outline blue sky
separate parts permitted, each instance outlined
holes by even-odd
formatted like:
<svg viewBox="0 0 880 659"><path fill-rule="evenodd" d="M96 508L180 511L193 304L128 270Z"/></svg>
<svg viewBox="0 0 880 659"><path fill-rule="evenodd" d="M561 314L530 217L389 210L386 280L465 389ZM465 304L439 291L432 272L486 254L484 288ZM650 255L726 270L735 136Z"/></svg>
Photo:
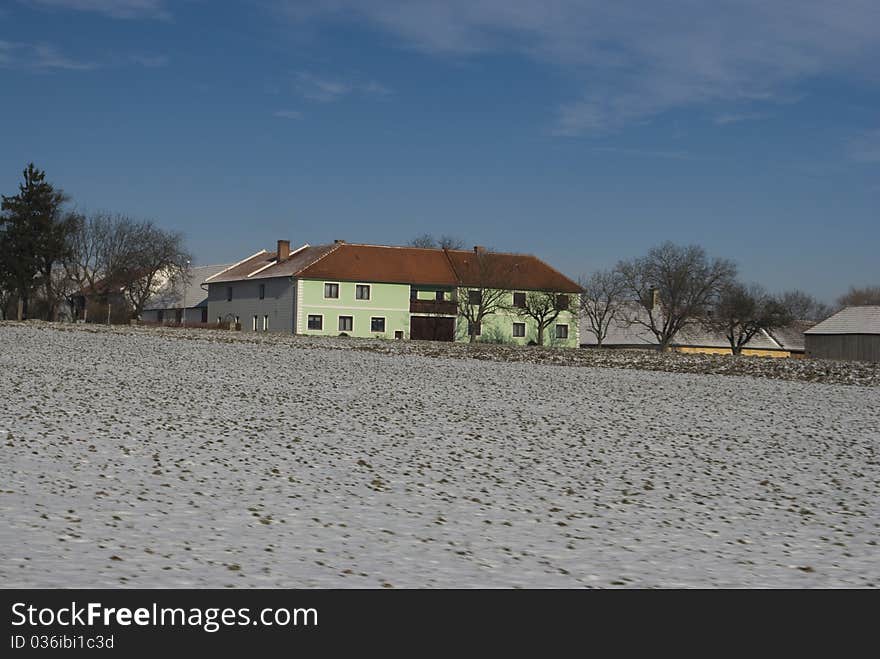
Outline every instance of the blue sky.
<svg viewBox="0 0 880 659"><path fill-rule="evenodd" d="M615 264L663 240L697 244L739 263L743 278L774 290L801 288L829 301L850 286L880 283L880 5L875 0L694 2L516 0L228 2L201 0L6 0L0 8L0 190L13 193L24 164L32 160L73 197L79 209L121 212L184 231L199 263L237 260L282 238L315 244L330 240L398 244L424 232L455 234L470 243L538 254L571 276Z"/></svg>

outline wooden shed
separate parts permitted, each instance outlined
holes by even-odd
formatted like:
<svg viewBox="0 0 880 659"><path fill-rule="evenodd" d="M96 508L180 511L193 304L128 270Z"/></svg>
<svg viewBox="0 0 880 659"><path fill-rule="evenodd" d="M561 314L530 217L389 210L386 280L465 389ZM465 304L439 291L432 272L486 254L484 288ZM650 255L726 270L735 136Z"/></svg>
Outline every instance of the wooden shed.
<svg viewBox="0 0 880 659"><path fill-rule="evenodd" d="M880 362L880 306L851 306L844 309L804 332L805 352L808 357L831 359Z"/></svg>

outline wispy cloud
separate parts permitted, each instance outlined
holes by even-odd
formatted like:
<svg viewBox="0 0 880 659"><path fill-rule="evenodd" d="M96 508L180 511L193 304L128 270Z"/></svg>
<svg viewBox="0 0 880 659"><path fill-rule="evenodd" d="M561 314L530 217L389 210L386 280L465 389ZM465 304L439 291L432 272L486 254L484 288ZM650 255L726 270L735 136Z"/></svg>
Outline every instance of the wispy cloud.
<svg viewBox="0 0 880 659"><path fill-rule="evenodd" d="M296 120L300 119L304 116L300 111L292 110L278 110L273 113L274 117L281 118L291 120Z"/></svg>
<svg viewBox="0 0 880 659"><path fill-rule="evenodd" d="M166 8L164 0L18 0L22 4L38 8L53 9L62 9L98 13L113 18L123 19L148 18L168 19L172 16Z"/></svg>
<svg viewBox="0 0 880 659"><path fill-rule="evenodd" d="M848 154L853 161L864 163L880 163L880 129L868 131L849 141L846 146Z"/></svg>
<svg viewBox="0 0 880 659"><path fill-rule="evenodd" d="M753 112L751 113L725 113L718 115L713 118L713 122L717 125L721 126L748 121L764 119L767 115L764 113Z"/></svg>
<svg viewBox="0 0 880 659"><path fill-rule="evenodd" d="M4 41L0 41L0 68L15 68L43 71L55 69L60 70L83 71L91 70L98 67L97 63L78 60L61 54L54 46L43 43L20 43Z"/></svg>
<svg viewBox="0 0 880 659"><path fill-rule="evenodd" d="M389 95L390 90L376 81L356 82L317 75L303 71L297 73L295 77L295 86L300 95L309 100L322 103L332 102L354 93L375 96Z"/></svg>
<svg viewBox="0 0 880 659"><path fill-rule="evenodd" d="M559 106L555 133L561 135L599 134L648 120L669 110L723 104L788 102L797 86L814 77L838 74L870 78L873 65L880 56L880 4L874 0L778 0L719 0L710 3L676 0L660 3L650 0L549 0L540 4L531 0L451 0L441 3L430 0L290 0L284 5L293 20L367 22L395 38L400 46L435 56L473 57L485 53L511 53L541 61L568 73L584 90Z"/></svg>

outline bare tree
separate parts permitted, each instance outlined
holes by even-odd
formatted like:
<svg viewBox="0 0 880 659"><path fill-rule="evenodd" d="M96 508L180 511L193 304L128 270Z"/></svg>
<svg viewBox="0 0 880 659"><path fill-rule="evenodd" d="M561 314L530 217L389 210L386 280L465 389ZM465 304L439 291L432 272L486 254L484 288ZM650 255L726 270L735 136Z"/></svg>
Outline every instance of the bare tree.
<svg viewBox="0 0 880 659"><path fill-rule="evenodd" d="M780 301L768 295L766 291L758 285L746 286L738 282L732 282L722 288L710 314L704 320L704 326L711 331L722 333L728 339L733 355L739 355L746 344L762 330L770 332L788 325L793 321L788 311Z"/></svg>
<svg viewBox="0 0 880 659"><path fill-rule="evenodd" d="M642 325L654 335L661 350L667 350L672 340L682 328L703 318L713 303L722 287L732 280L736 273L736 266L728 259L708 258L703 248L695 245L680 246L667 242L649 250L646 256L618 263L617 270L622 277L627 291L643 306L644 314L640 308L636 313L627 313L627 322Z"/></svg>
<svg viewBox="0 0 880 659"><path fill-rule="evenodd" d="M566 294L540 291L529 291L523 294L522 306L517 306L516 301L508 310L512 312L519 317L535 320L537 331L536 343L541 346L545 345L544 338L545 330L555 321L561 313L571 309L570 296Z"/></svg>
<svg viewBox="0 0 880 659"><path fill-rule="evenodd" d="M423 248L437 248L437 243L432 234L428 233L424 233L416 237L407 244L412 247Z"/></svg>
<svg viewBox="0 0 880 659"><path fill-rule="evenodd" d="M794 320L799 320L818 321L823 320L832 314L832 309L812 296L800 290L792 290L782 294L780 301L783 306Z"/></svg>
<svg viewBox="0 0 880 659"><path fill-rule="evenodd" d="M503 256L476 246L473 254L459 264L463 271L459 273L466 284L459 287L456 294L457 298L458 314L468 322L469 342L474 343L479 335L484 319L490 315L507 308L512 271L510 262Z"/></svg>
<svg viewBox="0 0 880 659"><path fill-rule="evenodd" d="M461 239L454 236L444 234L439 238L438 247L445 250L461 250L464 246L464 241Z"/></svg>
<svg viewBox="0 0 880 659"><path fill-rule="evenodd" d="M123 215L97 213L87 217L80 216L71 240L71 255L65 265L69 278L89 295L102 297L113 291L121 291L131 307L131 313L138 318L149 299L162 288L169 286L173 288L184 283L187 263L191 258L184 247L182 235L165 231L149 221L137 221Z"/></svg>
<svg viewBox="0 0 880 659"><path fill-rule="evenodd" d="M880 286L867 286L862 288L850 287L849 291L838 298L837 303L839 307L854 306L863 306L880 305Z"/></svg>
<svg viewBox="0 0 880 659"><path fill-rule="evenodd" d="M135 235L139 247L129 257L129 261L121 267L119 277L124 283L124 292L131 306L133 318L138 318L149 300L171 281L173 288L177 281L187 278L188 263L193 259L185 247L182 233L163 231L151 222L143 222L138 225Z"/></svg>
<svg viewBox="0 0 880 659"><path fill-rule="evenodd" d="M425 233L418 236L409 242L409 246L423 248L429 248L451 250L459 250L463 248L464 242L460 239L454 236L443 234L438 240L430 233Z"/></svg>
<svg viewBox="0 0 880 659"><path fill-rule="evenodd" d="M586 329L596 337L597 347L601 348L612 322L621 312L626 302L626 285L620 272L616 270L605 270L595 272L587 278L582 278L580 282L582 290L581 299L581 310L589 323Z"/></svg>

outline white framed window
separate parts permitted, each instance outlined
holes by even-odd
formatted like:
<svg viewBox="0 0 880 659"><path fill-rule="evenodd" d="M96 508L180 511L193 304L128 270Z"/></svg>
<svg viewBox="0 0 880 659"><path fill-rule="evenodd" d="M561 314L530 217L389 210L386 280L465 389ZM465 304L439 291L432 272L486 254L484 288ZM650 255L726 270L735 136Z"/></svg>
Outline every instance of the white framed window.
<svg viewBox="0 0 880 659"><path fill-rule="evenodd" d="M349 332L353 330L353 316L338 316L338 330L341 332Z"/></svg>
<svg viewBox="0 0 880 659"><path fill-rule="evenodd" d="M324 299L339 299L339 283L324 283Z"/></svg>
<svg viewBox="0 0 880 659"><path fill-rule="evenodd" d="M517 308L526 308L526 292L513 292L513 306Z"/></svg>
<svg viewBox="0 0 880 659"><path fill-rule="evenodd" d="M252 329L253 331L257 331L258 327L258 316L254 314L252 322Z"/></svg>
<svg viewBox="0 0 880 659"><path fill-rule="evenodd" d="M355 296L357 300L371 300L371 286L369 285L358 284L356 287Z"/></svg>
<svg viewBox="0 0 880 659"><path fill-rule="evenodd" d="M308 315L308 319L307 328L310 330L323 330L323 315Z"/></svg>
<svg viewBox="0 0 880 659"><path fill-rule="evenodd" d="M384 333L386 326L386 321L385 317L371 317L371 332L376 333Z"/></svg>
<svg viewBox="0 0 880 659"><path fill-rule="evenodd" d="M263 315L262 330L264 331L268 331L269 329L269 316L267 315Z"/></svg>
<svg viewBox="0 0 880 659"><path fill-rule="evenodd" d="M569 326L566 324L556 324L555 329L557 339L568 339L569 335Z"/></svg>
<svg viewBox="0 0 880 659"><path fill-rule="evenodd" d="M520 338L525 337L526 328L526 324L522 322L514 322L513 324L512 333L513 337L517 337Z"/></svg>

